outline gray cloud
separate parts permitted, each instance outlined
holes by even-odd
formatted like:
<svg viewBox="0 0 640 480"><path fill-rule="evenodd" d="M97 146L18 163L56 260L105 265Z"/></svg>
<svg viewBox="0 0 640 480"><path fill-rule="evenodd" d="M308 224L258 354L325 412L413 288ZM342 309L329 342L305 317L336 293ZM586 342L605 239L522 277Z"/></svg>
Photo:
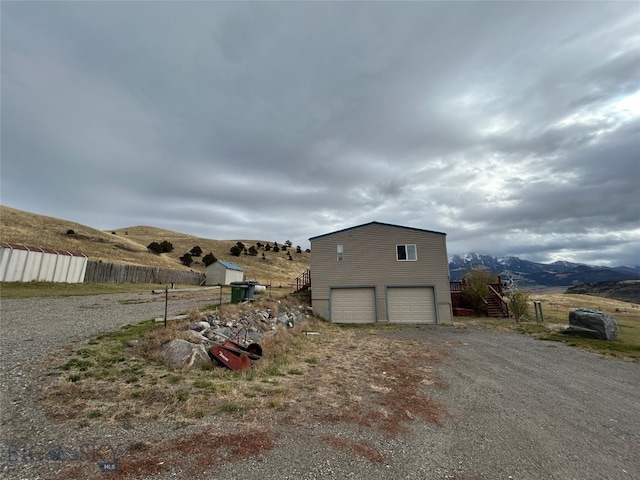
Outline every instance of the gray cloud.
<svg viewBox="0 0 640 480"><path fill-rule="evenodd" d="M2 2L2 26L2 204L106 229L146 224L207 237L291 241L306 247L308 237L374 220L448 232L448 251L512 255L540 261L563 259L606 264L640 264L637 242L640 205L640 12L630 3L441 2L383 3L269 3L73 2L24 3Z"/></svg>

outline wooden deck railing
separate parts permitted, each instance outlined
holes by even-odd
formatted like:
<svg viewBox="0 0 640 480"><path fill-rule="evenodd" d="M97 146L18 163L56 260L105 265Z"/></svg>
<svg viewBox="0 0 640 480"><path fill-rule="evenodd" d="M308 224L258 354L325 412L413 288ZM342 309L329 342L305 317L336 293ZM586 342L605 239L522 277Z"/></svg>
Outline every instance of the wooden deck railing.
<svg viewBox="0 0 640 480"><path fill-rule="evenodd" d="M450 281L450 292L463 292L465 285L465 281ZM502 286L501 282L489 284L500 296L502 293ZM500 279L500 277L497 278Z"/></svg>
<svg viewBox="0 0 640 480"><path fill-rule="evenodd" d="M489 283L490 288L491 286L501 297L503 292L502 287L502 283L500 279L500 277L498 277L499 282L490 284Z"/></svg>

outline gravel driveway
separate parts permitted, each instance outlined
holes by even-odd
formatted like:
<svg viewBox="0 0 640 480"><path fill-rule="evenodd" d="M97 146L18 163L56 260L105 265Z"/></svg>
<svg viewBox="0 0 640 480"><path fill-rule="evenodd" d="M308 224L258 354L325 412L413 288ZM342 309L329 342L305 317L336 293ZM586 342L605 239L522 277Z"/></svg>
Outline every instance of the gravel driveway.
<svg viewBox="0 0 640 480"><path fill-rule="evenodd" d="M640 371L639 364L603 358L560 344L533 340L528 336L470 326L464 330L443 326L381 330L381 334L396 339L420 338L426 349L448 347L444 363L436 364L434 373L447 387L428 389L429 395L446 407L450 415L440 426L414 421L410 433L391 438L355 425L314 423L311 419L304 428L270 424L277 431L275 448L238 463L225 464L197 478L328 479L542 479L640 479ZM0 474L7 478L44 479L60 469L55 462L24 456L28 445L93 442L125 444L173 434L179 429L152 425L127 431L117 425L97 432L80 431L72 433L62 431L44 416L36 400L43 379L38 375L47 359L61 349L74 347L97 333L164 314L164 299L150 294L119 295L16 300L2 300L1 431ZM376 461L330 446L322 439L328 436L366 442L382 454L384 461ZM170 299L170 315L217 301L206 295ZM185 472L169 471L153 478L188 478Z"/></svg>

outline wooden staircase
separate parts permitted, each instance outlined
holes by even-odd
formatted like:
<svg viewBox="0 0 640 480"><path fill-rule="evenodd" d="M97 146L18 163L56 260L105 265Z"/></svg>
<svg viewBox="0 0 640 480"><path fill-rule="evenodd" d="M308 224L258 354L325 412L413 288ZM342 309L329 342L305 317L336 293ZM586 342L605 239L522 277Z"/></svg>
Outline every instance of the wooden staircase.
<svg viewBox="0 0 640 480"><path fill-rule="evenodd" d="M487 309L487 313L488 317L505 318L509 317L509 311L507 303L503 299L501 294L496 289L493 285L488 285L489 295L485 299Z"/></svg>
<svg viewBox="0 0 640 480"><path fill-rule="evenodd" d="M498 283L487 284L487 295L483 300L486 313L489 317L504 318L509 318L509 308L502 296L502 283L500 277L498 277ZM450 282L450 289L453 311L455 316L474 316L480 314L480 311L475 311L466 304L463 299L463 292L466 286L464 281Z"/></svg>
<svg viewBox="0 0 640 480"><path fill-rule="evenodd" d="M294 293L298 293L308 291L311 287L311 276L310 269L307 269L301 274L296 278L296 287Z"/></svg>

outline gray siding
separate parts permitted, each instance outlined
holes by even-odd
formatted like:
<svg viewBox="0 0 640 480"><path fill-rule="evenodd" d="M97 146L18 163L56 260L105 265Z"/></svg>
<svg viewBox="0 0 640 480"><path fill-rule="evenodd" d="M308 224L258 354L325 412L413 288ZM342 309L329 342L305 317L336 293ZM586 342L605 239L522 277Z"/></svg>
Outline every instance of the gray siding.
<svg viewBox="0 0 640 480"><path fill-rule="evenodd" d="M439 322L448 322L452 321L448 263L446 245L446 236L440 233L410 229L389 225L372 223L341 232L311 239L312 302L317 313L328 318L329 288L356 285L376 285L378 321L387 321L385 294L387 286L406 286L417 285L434 287L438 310ZM417 261L396 261L396 244L415 244L417 249ZM338 244L344 245L343 261L337 261L336 248Z"/></svg>

